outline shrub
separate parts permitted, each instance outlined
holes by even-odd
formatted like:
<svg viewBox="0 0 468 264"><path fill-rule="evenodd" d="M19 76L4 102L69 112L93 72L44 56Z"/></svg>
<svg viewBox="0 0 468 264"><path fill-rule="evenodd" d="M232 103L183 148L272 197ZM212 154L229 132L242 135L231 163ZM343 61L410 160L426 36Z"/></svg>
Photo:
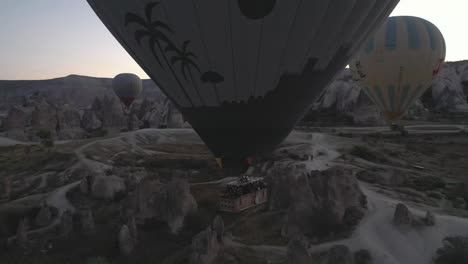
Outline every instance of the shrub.
<svg viewBox="0 0 468 264"><path fill-rule="evenodd" d="M36 136L38 136L41 140L41 144L47 148L50 148L54 146L54 144L50 130L44 129L39 129L41 130L37 131Z"/></svg>
<svg viewBox="0 0 468 264"><path fill-rule="evenodd" d="M460 236L456 237L448 237L444 239L445 245L441 248L436 251L436 255L434 258L434 262L437 264L464 264L468 263L468 237L463 237Z"/></svg>

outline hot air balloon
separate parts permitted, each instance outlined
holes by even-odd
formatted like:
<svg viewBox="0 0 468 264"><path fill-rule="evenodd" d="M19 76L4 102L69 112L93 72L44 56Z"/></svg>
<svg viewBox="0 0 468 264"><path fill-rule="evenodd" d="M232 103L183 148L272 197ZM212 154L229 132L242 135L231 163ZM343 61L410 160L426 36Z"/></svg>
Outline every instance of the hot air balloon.
<svg viewBox="0 0 468 264"><path fill-rule="evenodd" d="M112 82L112 86L115 93L126 107L129 107L137 97L138 97L142 90L142 81L137 75L128 73L122 73L115 76Z"/></svg>
<svg viewBox="0 0 468 264"><path fill-rule="evenodd" d="M407 16L398 16L389 18L386 22L367 43L362 50L350 64L353 75L359 82L363 90L369 97L382 111L387 122L392 123L399 121L404 115L407 109L430 87L432 79L438 74L445 59L446 48L443 36L436 26L422 18Z"/></svg>
<svg viewBox="0 0 468 264"><path fill-rule="evenodd" d="M315 98L332 79L337 72L345 67L351 56L366 39L372 33L383 23L399 1L395 0L235 0L138 0L87 0L90 5L110 31L177 107L214 154L223 160L224 166L232 160L234 164L260 153L270 151L285 138L306 112Z"/></svg>

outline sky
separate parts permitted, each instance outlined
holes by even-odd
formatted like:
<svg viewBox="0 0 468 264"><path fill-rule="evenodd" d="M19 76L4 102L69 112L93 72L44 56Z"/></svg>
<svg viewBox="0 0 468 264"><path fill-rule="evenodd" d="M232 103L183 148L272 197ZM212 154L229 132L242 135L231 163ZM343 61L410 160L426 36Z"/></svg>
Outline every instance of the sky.
<svg viewBox="0 0 468 264"><path fill-rule="evenodd" d="M47 79L66 76L72 74L102 77L113 77L119 73L126 72L134 73L143 78L147 78L146 74L133 60L113 37L93 12L85 0L0 0L0 80L18 80ZM399 4L391 15L409 15L422 17L430 21L438 27L444 35L447 45L447 60L452 61L468 59L468 36L466 32L468 24L468 0L400 0Z"/></svg>

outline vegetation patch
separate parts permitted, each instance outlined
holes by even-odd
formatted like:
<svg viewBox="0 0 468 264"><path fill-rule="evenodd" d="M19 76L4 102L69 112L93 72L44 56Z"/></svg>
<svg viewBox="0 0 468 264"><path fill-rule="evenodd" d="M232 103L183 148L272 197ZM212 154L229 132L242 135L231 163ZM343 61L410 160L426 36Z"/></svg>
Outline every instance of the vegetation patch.
<svg viewBox="0 0 468 264"><path fill-rule="evenodd" d="M464 264L468 263L468 237L456 236L458 237L448 237L444 239L444 246L438 249L434 258L434 262L437 264Z"/></svg>

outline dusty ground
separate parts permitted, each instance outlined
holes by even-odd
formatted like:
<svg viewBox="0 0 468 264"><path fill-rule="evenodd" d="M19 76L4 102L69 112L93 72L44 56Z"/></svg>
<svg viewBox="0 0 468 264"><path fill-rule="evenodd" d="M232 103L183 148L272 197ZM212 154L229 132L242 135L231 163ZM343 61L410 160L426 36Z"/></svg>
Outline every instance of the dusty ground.
<svg viewBox="0 0 468 264"><path fill-rule="evenodd" d="M226 259L220 258L221 263L231 263L232 258L243 263L265 263L269 256L277 263L285 257L284 251L287 240L281 236L281 223L285 212L268 211L266 207L249 210L241 214L222 213L218 211L217 198L222 186L217 180L226 176L218 168L209 151L193 132L186 131L174 133L169 130L156 135L148 130L136 135L108 138L94 142L90 140L69 142L47 149L40 146L17 145L0 148L0 185L3 193L6 178L11 179L12 190L8 201L4 199L0 206L0 238L4 239L15 234L17 221L22 215L33 217L41 200L46 198L57 188L80 180L80 175L69 169L82 161L93 169L105 169L111 167L135 166L145 168L150 177L160 177L163 181L183 171L191 184L191 191L197 201L199 209L197 213L188 217L184 228L178 235L170 234L166 226L156 223L141 229L140 243L134 254L128 258L121 257L118 253L116 238L121 222L119 209L121 200L110 202L97 201L80 193L76 187L66 195L73 206L90 205L94 214L98 232L90 238L74 232L69 239L55 239L53 232L45 233L42 238L34 239L34 244L28 250L2 249L0 263L86 263L87 259L100 257L111 263L184 263L184 258L175 257L186 254L193 235L204 229L218 213L222 216L233 243L225 247ZM445 214L465 216L467 208L454 208L453 204L458 197L468 200L468 136L460 134L434 135L410 135L360 134L346 133L336 137L320 136L324 138L324 144L316 149L332 147L336 153L331 162L320 163L320 155L314 153L317 158L313 166L348 166L358 172L357 177L373 192L414 205L435 208ZM303 133L294 133L289 141L310 140L319 134ZM39 250L48 237L54 240L54 248L45 254ZM272 247L258 247L265 244Z"/></svg>

